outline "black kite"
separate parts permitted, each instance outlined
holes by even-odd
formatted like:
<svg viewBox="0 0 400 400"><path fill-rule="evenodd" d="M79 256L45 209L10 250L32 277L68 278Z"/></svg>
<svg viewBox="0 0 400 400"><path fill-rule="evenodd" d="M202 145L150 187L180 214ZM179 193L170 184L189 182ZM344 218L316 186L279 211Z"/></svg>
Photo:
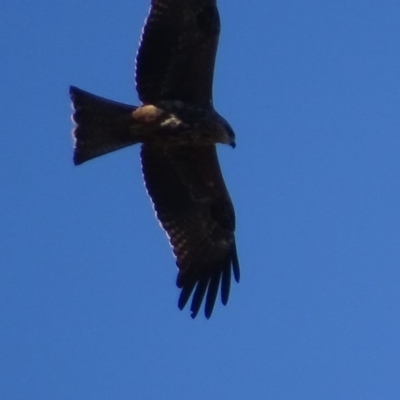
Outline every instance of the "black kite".
<svg viewBox="0 0 400 400"><path fill-rule="evenodd" d="M73 133L75 140L74 163L78 165L94 158L130 145L141 143L142 167L146 188L153 202L157 217L169 238L179 271L176 284L181 290L178 306L183 309L192 294L191 315L195 318L206 295L205 314L208 319L212 313L218 291L221 286L221 299L224 306L228 300L232 270L235 280L239 281L240 273L234 234L235 226L234 209L220 170L216 150L216 143L224 143L235 147L235 135L229 124L214 109L212 99L213 72L220 28L220 23L216 0L152 0L149 16L146 21L136 61L136 88L142 105L138 107L115 102L72 87L70 93L74 108L73 119L76 125Z"/></svg>

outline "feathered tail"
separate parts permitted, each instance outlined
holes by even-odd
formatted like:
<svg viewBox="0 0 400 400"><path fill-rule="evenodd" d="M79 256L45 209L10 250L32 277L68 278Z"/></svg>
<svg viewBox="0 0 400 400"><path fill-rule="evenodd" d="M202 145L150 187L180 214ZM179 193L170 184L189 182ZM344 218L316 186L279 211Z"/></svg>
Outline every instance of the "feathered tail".
<svg viewBox="0 0 400 400"><path fill-rule="evenodd" d="M76 125L73 134L75 141L75 145L73 161L76 166L94 158L139 142L134 139L132 131L133 125L132 113L137 107L116 102L97 96L72 86L70 88L70 96L74 107L73 120Z"/></svg>

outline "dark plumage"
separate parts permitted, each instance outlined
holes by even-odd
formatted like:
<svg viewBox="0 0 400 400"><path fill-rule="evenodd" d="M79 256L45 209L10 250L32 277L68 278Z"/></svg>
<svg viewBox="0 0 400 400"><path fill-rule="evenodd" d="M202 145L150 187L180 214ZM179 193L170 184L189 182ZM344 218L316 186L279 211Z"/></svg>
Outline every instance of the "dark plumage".
<svg viewBox="0 0 400 400"><path fill-rule="evenodd" d="M152 0L150 12L145 25L137 57L136 84L139 97L143 104L138 107L110 101L71 86L70 91L75 110L73 116L76 126L73 132L76 142L73 162L78 165L93 158L136 143L142 143L141 156L143 174L147 190L153 202L157 217L168 235L179 270L176 285L182 290L177 304L181 310L192 295L191 316L196 317L205 296L205 315L209 319L220 287L222 304L228 301L232 270L235 280L239 281L240 274L234 234L235 226L234 209L220 170L215 143L224 143L235 147L235 136L231 127L214 109L212 101L213 73L220 26L219 16L215 0Z"/></svg>

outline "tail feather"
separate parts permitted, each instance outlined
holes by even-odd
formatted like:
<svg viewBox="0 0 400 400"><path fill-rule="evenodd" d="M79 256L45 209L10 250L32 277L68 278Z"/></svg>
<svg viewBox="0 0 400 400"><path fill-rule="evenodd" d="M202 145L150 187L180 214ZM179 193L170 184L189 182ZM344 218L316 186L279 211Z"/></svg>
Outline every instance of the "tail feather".
<svg viewBox="0 0 400 400"><path fill-rule="evenodd" d="M73 135L75 140L75 145L73 161L76 166L94 158L139 142L134 137L132 131L132 113L137 107L116 102L97 96L72 86L70 88L70 96L74 107L73 120L76 125L73 131Z"/></svg>

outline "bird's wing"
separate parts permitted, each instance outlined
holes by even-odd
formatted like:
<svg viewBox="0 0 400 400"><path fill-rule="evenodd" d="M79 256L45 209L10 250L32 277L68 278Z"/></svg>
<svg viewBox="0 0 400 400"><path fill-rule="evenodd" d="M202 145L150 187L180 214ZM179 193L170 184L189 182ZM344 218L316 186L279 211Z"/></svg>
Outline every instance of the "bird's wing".
<svg viewBox="0 0 400 400"><path fill-rule="evenodd" d="M142 37L136 61L136 86L140 100L145 104L158 102L164 100L178 100L198 105L209 105L212 100L212 89L214 66L220 28L220 22L219 15L215 0L152 0L150 11L143 30Z"/></svg>
<svg viewBox="0 0 400 400"><path fill-rule="evenodd" d="M194 291L191 306L192 318L196 316L206 294L205 313L208 319L211 315L220 286L223 305L228 301L232 269L237 282L240 274L234 235L235 223L234 209L221 174L215 146L201 146L191 147L181 146L169 147L142 145L141 156L143 173L147 190L153 202L157 217L169 237L179 270L177 281L178 287L182 289L178 305L182 310Z"/></svg>

